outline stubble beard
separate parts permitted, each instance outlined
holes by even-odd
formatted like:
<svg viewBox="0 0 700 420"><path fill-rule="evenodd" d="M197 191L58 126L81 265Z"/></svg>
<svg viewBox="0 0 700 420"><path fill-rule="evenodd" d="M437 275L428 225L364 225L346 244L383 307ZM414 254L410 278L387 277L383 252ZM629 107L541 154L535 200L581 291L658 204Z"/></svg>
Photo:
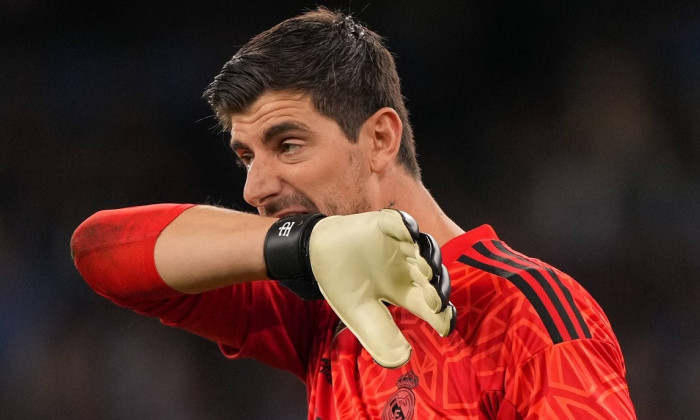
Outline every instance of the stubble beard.
<svg viewBox="0 0 700 420"><path fill-rule="evenodd" d="M348 196L342 196L333 192L323 201L323 213L327 215L346 215L366 212L372 210L368 200L364 193L364 188L360 187L356 197L353 201L347 202ZM259 213L263 216L272 216L286 208L299 207L303 208L305 213L321 213L321 211L315 203L304 194L300 192L296 192L295 194L287 196L275 202L263 207L259 208Z"/></svg>
<svg viewBox="0 0 700 420"><path fill-rule="evenodd" d="M367 212L373 210L367 195L365 181L361 169L363 161L361 155L356 151L350 151L349 156L349 169L343 177L343 186L355 185L355 189L349 189L352 193L340 191L331 188L323 199L322 206L324 215L346 215ZM321 213L320 208L306 195L298 190L291 195L286 196L259 209L260 214L264 216L271 216L287 208L303 208L305 213Z"/></svg>

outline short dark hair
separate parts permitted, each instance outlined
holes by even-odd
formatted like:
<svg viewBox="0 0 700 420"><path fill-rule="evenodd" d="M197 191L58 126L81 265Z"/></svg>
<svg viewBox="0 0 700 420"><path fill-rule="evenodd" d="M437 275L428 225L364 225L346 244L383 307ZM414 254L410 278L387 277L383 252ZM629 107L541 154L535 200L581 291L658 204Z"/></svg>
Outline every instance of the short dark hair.
<svg viewBox="0 0 700 420"><path fill-rule="evenodd" d="M203 94L224 130L230 130L230 114L244 112L265 91L296 91L307 94L318 111L336 121L352 143L357 140L360 127L373 113L383 107L391 107L397 112L403 124L401 143L397 159L416 179L420 179L420 169L417 163L413 135L393 56L387 49L380 36L355 20L352 16L321 7L286 20L252 38L228 61Z"/></svg>

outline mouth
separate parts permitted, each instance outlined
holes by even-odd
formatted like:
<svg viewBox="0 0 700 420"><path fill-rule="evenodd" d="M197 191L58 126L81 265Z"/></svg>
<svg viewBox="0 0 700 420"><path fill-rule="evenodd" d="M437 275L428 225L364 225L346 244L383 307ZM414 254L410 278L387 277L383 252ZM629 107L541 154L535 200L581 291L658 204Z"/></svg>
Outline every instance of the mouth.
<svg viewBox="0 0 700 420"><path fill-rule="evenodd" d="M311 214L320 212L312 201L305 196L299 193L288 196L281 197L270 200L258 208L258 212L264 216L281 218L292 215L301 214Z"/></svg>
<svg viewBox="0 0 700 420"><path fill-rule="evenodd" d="M270 215L271 217L280 218L281 218L294 215L303 214L308 214L312 212L307 209L286 209L281 211L280 211Z"/></svg>

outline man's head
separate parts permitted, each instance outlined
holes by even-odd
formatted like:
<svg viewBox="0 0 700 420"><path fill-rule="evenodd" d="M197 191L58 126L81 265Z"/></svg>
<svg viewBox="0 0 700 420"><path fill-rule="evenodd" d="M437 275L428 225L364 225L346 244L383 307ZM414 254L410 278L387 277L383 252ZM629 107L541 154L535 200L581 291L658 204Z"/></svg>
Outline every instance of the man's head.
<svg viewBox="0 0 700 420"><path fill-rule="evenodd" d="M231 130L231 115L245 112L265 92L285 91L306 94L318 111L336 122L351 142L356 141L360 128L367 118L383 107L393 108L397 113L403 126L397 160L415 179L420 180L420 170L416 161L414 141L393 58L383 44L380 37L347 15L320 8L286 20L253 38L228 61L204 94L224 129Z"/></svg>

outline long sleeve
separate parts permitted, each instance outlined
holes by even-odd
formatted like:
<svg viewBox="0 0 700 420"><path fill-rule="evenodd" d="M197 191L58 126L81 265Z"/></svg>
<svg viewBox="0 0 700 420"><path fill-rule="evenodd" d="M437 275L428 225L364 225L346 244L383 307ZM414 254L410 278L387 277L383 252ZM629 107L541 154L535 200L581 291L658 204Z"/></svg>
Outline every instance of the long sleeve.
<svg viewBox="0 0 700 420"><path fill-rule="evenodd" d="M75 264L87 283L98 293L118 305L129 308L140 314L159 318L163 324L183 329L218 343L227 357L252 357L277 368L291 371L303 380L314 329L307 326L313 324L321 303L307 304L273 281L255 281L227 286L195 294L182 293L170 287L163 281L156 268L154 257L155 244L161 232L184 211L193 206L189 204L159 204L97 212L77 228L72 238L71 247Z"/></svg>
<svg viewBox="0 0 700 420"><path fill-rule="evenodd" d="M99 294L122 306L126 306L141 312L139 305L153 299L178 296L179 293L164 283L156 269L153 252L157 238L161 231L180 214L193 205L187 204L158 204L154 205L102 211L95 214L82 223L75 231L71 240L71 250L75 265L88 284Z"/></svg>

